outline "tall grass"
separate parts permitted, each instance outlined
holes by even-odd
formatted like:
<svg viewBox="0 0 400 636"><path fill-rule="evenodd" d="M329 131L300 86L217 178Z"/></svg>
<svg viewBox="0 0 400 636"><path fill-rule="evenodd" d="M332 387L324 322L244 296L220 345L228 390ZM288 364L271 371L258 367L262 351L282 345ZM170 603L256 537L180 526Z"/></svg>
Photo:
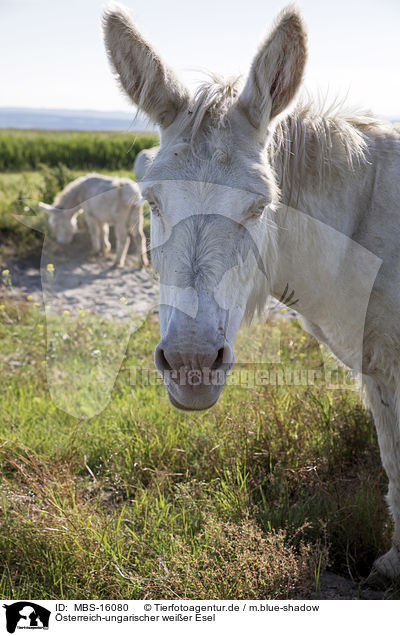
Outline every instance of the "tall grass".
<svg viewBox="0 0 400 636"><path fill-rule="evenodd" d="M149 319L132 338L109 407L89 421L74 419L51 404L46 383L44 320L37 308L9 301L4 293L0 329L0 448L1 460L0 563L0 595L15 598L300 598L315 595L321 571L328 565L338 573L358 577L367 575L374 559L390 545L391 523L382 497L387 483L380 464L375 432L354 391L328 391L323 383L307 386L275 386L269 383L249 390L237 385L226 386L219 404L205 413L181 413L170 407L163 388L140 378L133 384L131 367L152 367L153 350L158 338L158 324ZM321 368L321 348L308 336L303 336L297 323L281 324L282 365L286 368ZM112 343L114 326L103 321L99 330L96 317L71 318L69 334L86 332L91 346L104 349L104 338ZM266 345L271 328L267 323L243 332L238 343L239 353L250 337L261 348Z"/></svg>

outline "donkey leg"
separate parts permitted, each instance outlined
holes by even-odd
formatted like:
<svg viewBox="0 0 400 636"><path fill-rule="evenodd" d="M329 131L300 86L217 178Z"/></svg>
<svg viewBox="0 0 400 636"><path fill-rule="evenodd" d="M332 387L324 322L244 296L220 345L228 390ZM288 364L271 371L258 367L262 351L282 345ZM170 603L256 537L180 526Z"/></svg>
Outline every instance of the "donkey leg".
<svg viewBox="0 0 400 636"><path fill-rule="evenodd" d="M101 231L100 226L96 219L89 214L86 214L86 221L89 231L92 247L93 252L97 254L101 251Z"/></svg>
<svg viewBox="0 0 400 636"><path fill-rule="evenodd" d="M129 219L129 228L134 244L135 254L139 259L141 268L148 267L149 263L147 254L146 239L143 229L143 206L140 204L135 204L130 208Z"/></svg>
<svg viewBox="0 0 400 636"><path fill-rule="evenodd" d="M123 267L125 263L127 253L129 248L130 242L130 237L127 231L125 224L116 224L115 228L116 240L116 256L114 265L117 267Z"/></svg>
<svg viewBox="0 0 400 636"><path fill-rule="evenodd" d="M370 377L364 377L363 382L367 404L372 411L376 428L382 463L389 480L389 486L386 500L394 520L394 531L391 550L376 560L373 567L378 573L390 578L400 577L400 428L397 416L395 400L395 392L382 383L377 381Z"/></svg>
<svg viewBox="0 0 400 636"><path fill-rule="evenodd" d="M142 267L148 267L149 263L147 253L146 238L143 229L143 205L137 205L135 211L134 217L138 221L132 225L132 233L134 237L136 248L140 257Z"/></svg>
<svg viewBox="0 0 400 636"><path fill-rule="evenodd" d="M141 262L142 267L144 268L149 266L149 262L147 252L146 238L144 233L143 230L142 223L141 225L138 229L138 235L137 242L139 245L139 250Z"/></svg>
<svg viewBox="0 0 400 636"><path fill-rule="evenodd" d="M103 254L106 256L111 250L111 245L109 239L109 226L107 223L103 223L101 227L102 235L102 246Z"/></svg>

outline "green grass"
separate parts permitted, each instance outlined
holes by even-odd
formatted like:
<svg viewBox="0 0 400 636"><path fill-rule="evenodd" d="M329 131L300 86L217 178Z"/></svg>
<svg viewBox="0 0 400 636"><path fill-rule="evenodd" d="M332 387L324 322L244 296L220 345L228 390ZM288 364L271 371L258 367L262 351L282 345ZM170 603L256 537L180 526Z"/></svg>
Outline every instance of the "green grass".
<svg viewBox="0 0 400 636"><path fill-rule="evenodd" d="M112 132L55 131L0 129L0 172L8 171L12 172L38 169L44 163L53 167L61 163L67 165L71 169L88 171L95 169L118 170L122 169L131 170L135 156L141 150L159 143L157 135L153 133Z"/></svg>
<svg viewBox="0 0 400 636"><path fill-rule="evenodd" d="M275 386L268 384L250 389L233 384L226 387L218 404L210 411L198 414L177 412L169 404L162 386L132 381L132 368L153 368L153 351L158 338L158 325L150 319L133 335L109 404L102 413L90 420L76 419L55 407L49 396L46 378L44 317L32 304L11 301L4 292L0 329L0 444L1 466L0 553L0 595L6 598L301 598L316 594L320 573L327 566L345 576L365 577L374 559L390 546L391 523L382 498L387 485L380 463L374 430L354 391L327 391L322 379L311 386ZM294 323L279 324L281 356L278 366L287 369L322 369L321 348ZM69 330L80 346L100 348L106 337L111 344L116 335L114 325L88 315L70 319ZM236 351L251 363L268 344L273 326L262 324L242 330Z"/></svg>

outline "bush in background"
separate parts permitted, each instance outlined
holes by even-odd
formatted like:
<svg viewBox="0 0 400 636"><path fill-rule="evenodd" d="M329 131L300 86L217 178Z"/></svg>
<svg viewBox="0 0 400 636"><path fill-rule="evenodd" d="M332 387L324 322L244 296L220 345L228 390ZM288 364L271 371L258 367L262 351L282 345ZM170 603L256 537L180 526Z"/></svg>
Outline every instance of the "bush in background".
<svg viewBox="0 0 400 636"><path fill-rule="evenodd" d="M5 129L0 132L0 172L9 172L27 170L36 170L43 164L54 167L61 163L70 169L79 170L108 169L106 170L132 169L133 162L136 156L141 150L158 144L158 136L152 133L101 132L20 130Z"/></svg>

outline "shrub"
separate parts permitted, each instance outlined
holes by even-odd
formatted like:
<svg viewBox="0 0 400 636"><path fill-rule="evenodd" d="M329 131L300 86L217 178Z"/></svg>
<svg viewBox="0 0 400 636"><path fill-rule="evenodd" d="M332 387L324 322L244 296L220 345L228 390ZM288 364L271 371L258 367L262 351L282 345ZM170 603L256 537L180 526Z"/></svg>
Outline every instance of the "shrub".
<svg viewBox="0 0 400 636"><path fill-rule="evenodd" d="M131 169L137 153L158 143L158 135L151 133L99 132L58 131L22 131L6 129L0 132L0 172L38 169L44 163L51 167L55 167L61 163L70 169L81 170L106 169L108 170Z"/></svg>

